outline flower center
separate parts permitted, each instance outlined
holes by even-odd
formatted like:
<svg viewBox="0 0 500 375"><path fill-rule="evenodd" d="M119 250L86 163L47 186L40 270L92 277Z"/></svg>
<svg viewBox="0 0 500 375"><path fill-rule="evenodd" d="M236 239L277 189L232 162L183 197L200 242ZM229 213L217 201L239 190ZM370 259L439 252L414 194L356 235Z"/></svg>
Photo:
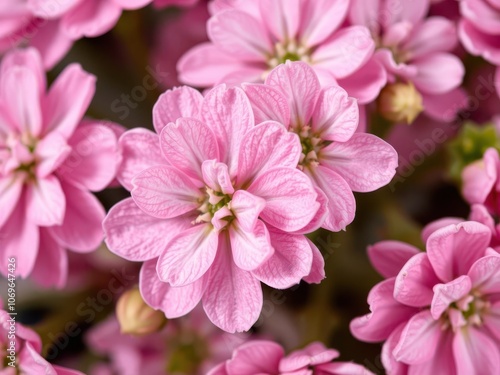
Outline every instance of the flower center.
<svg viewBox="0 0 500 375"><path fill-rule="evenodd" d="M206 192L205 197L200 203L198 210L200 214L196 219L193 224L196 224L204 222L210 222L214 223L212 219L215 217L217 218L217 229L222 229L232 222L234 218L231 208L232 195L222 193L214 190L208 187L205 187Z"/></svg>
<svg viewBox="0 0 500 375"><path fill-rule="evenodd" d="M311 133L311 127L307 125L299 128L292 130L299 135L300 140L302 148L302 153L299 162L298 168L302 170L305 168L313 167L317 167L319 164L319 156L321 149L327 146L330 142L323 141L318 134Z"/></svg>
<svg viewBox="0 0 500 375"><path fill-rule="evenodd" d="M453 303L449 307L446 314L444 314L443 329L450 327L452 328L454 332L465 326L481 326L483 323L483 317L489 310L491 304L480 295L478 293L472 292L472 293Z"/></svg>
<svg viewBox="0 0 500 375"><path fill-rule="evenodd" d="M273 53L269 54L267 62L269 68L265 75L265 76L274 68L279 65L284 63L288 60L293 61L303 61L309 63L311 63L310 51L307 47L303 46L295 41L291 40L286 42L276 42Z"/></svg>
<svg viewBox="0 0 500 375"><path fill-rule="evenodd" d="M9 135L6 140L4 147L0 148L0 173L6 174L15 173L24 175L27 181L31 181L35 180L36 176L35 170L38 163L35 153L37 144L37 140L28 133L24 133L21 135Z"/></svg>

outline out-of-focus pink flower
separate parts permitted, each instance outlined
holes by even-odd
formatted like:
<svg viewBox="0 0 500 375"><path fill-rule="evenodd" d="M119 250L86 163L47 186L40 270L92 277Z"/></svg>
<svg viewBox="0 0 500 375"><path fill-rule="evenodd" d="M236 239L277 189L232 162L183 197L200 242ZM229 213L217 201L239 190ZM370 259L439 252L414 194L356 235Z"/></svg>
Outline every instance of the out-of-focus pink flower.
<svg viewBox="0 0 500 375"><path fill-rule="evenodd" d="M382 361L388 374L478 374L495 374L500 366L500 352L498 344L500 325L498 317L500 313L499 295L500 285L500 255L490 247L491 233L489 228L479 223L471 221L456 223L458 219L448 218L432 224L422 232L427 251L422 252L410 245L395 241L385 241L372 246L368 252L374 267L387 279L374 287L368 297L371 313L351 321L351 332L360 340L371 342L385 341L382 351Z"/></svg>
<svg viewBox="0 0 500 375"><path fill-rule="evenodd" d="M308 62L315 70L323 86L337 83L362 102L369 102L376 98L380 90L386 82L386 76L383 67L375 61L370 61L375 45L367 28L361 26L341 27L347 13L349 4L349 0L323 0L319 1L299 0L260 0L252 1L230 0L216 0L210 5L213 15L206 25L211 42L200 44L192 49L179 61L178 68L181 82L201 87L209 87L219 83L238 84L242 82L262 82L274 67L289 60Z"/></svg>
<svg viewBox="0 0 500 375"><path fill-rule="evenodd" d="M39 336L32 330L26 327L16 320L16 316L12 315L3 310L0 310L0 345L2 349L3 360L0 366L0 372L2 375L31 374L76 375L83 375L83 373L51 364L44 359L41 354L42 348L42 343ZM2 303L0 300L0 308Z"/></svg>
<svg viewBox="0 0 500 375"><path fill-rule="evenodd" d="M349 18L351 24L367 26L377 43L377 49L373 58L382 63L386 70L389 84L402 81L413 84L422 97L424 111L430 116L438 120L450 121L454 117L455 113L449 118L443 118L443 113L450 106L450 102L459 102L463 100L464 93L458 89L463 79L465 70L461 60L449 52L454 49L458 41L456 29L453 22L443 17L432 17L426 18L429 6L429 0L383 0L379 1L365 0L353 0L350 7Z"/></svg>
<svg viewBox="0 0 500 375"><path fill-rule="evenodd" d="M134 336L120 333L120 325L114 316L97 325L87 334L86 339L89 348L96 353L103 356L107 356L110 360L110 364L97 364L90 370L90 375L110 374L119 375L135 375L139 374L158 375L169 374L204 375L215 365L229 358L233 349L240 345L248 339L248 334L229 334L218 329L205 317L201 309L195 309L191 316L168 322L167 326L160 332L143 336Z"/></svg>
<svg viewBox="0 0 500 375"><path fill-rule="evenodd" d="M153 0L153 4L157 7L177 6L186 7L192 6L199 2L199 0Z"/></svg>
<svg viewBox="0 0 500 375"><path fill-rule="evenodd" d="M153 62L153 66L157 66L168 74L160 83L165 89L180 85L178 78L176 67L179 58L192 47L208 40L206 29L206 23L209 17L207 6L205 3L200 3L190 9L187 9L174 19L167 19L155 34L155 42L151 58Z"/></svg>
<svg viewBox="0 0 500 375"><path fill-rule="evenodd" d="M321 343L315 342L302 349L293 352L286 356L282 347L276 343L271 341L250 341L237 348L233 353L232 358L220 364L210 371L207 375L253 375L257 374L274 375L349 375L370 375L372 373L362 366L351 362L331 362L340 355L336 350L328 349Z"/></svg>
<svg viewBox="0 0 500 375"><path fill-rule="evenodd" d="M493 148L489 148L484 154L482 159L472 163L465 167L462 173L463 186L462 191L464 197L469 204L480 204L486 206L490 213L496 215L500 214L500 158L497 150Z"/></svg>
<svg viewBox="0 0 500 375"><path fill-rule="evenodd" d="M67 274L67 248L77 252L88 252L96 249L102 241L103 235L101 224L105 214L103 207L90 192L104 189L114 177L117 165L117 138L111 129L98 123L79 124L93 96L95 88L95 77L83 71L78 64L68 65L47 92L45 75L40 56L35 49L15 50L5 56L0 67L0 207L0 233L1 237L0 262L3 274L7 273L7 258L16 257L17 273L22 279L31 275L40 285L64 287Z"/></svg>
<svg viewBox="0 0 500 375"><path fill-rule="evenodd" d="M319 203L321 199L307 176L296 169L301 153L300 137L291 133L280 123L268 120L256 126L250 102L242 89L219 85L203 97L196 90L185 87L168 91L161 96L154 109L154 125L158 135L143 129L133 129L119 139L123 152L123 161L118 174L119 179L132 196L113 207L103 223L110 250L129 260L145 262L141 272L140 286L143 297L154 308L163 310L170 319L189 313L202 299L204 308L212 323L230 332L248 330L258 317L263 303L260 282L279 288L287 288L305 278L311 282L319 282L323 276L321 253L301 234L317 229L322 223L324 215Z"/></svg>
<svg viewBox="0 0 500 375"><path fill-rule="evenodd" d="M40 50L45 68L51 68L68 52L74 41L84 37L96 37L109 31L117 22L123 10L137 9L148 4L153 0L70 0L66 1L40 0L27 1L23 0L3 0L0 5L0 16L3 26L0 30L0 53L17 46L28 44Z"/></svg>
<svg viewBox="0 0 500 375"><path fill-rule="evenodd" d="M392 146L372 134L355 133L359 119L358 106L355 99L349 97L345 90L336 85L323 89L314 71L308 64L301 62L287 62L271 71L264 84L242 84L252 105L257 123L268 120L273 120L285 124L289 131L297 134L301 142L302 152L299 162L299 167L327 197L327 215L322 227L335 231L343 229L354 220L355 210L355 202L353 191L366 192L375 190L387 184L394 176L397 165L397 155Z"/></svg>

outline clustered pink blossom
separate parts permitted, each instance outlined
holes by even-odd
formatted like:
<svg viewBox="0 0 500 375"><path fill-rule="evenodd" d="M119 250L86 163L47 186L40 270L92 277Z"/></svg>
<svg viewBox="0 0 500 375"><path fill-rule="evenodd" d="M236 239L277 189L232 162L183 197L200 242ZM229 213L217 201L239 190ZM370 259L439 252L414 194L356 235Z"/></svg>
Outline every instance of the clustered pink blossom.
<svg viewBox="0 0 500 375"><path fill-rule="evenodd" d="M270 341L258 341L256 340L243 344L233 351L232 358L220 364L211 370L207 375L253 375L257 374L266 375L341 375L371 375L372 373L362 366L349 362L332 361L340 355L336 350L326 348L322 343L316 342L310 344L306 347L295 351L286 356L282 347L277 343Z"/></svg>
<svg viewBox="0 0 500 375"><path fill-rule="evenodd" d="M446 219L437 224L433 224L424 230L423 235L426 245L426 253L408 244L395 241L384 241L369 248L368 253L373 264L380 274L387 278L372 289L368 297L371 312L365 316L352 320L351 330L355 337L361 340L371 342L385 341L382 351L382 361L389 374L494 374L500 366L499 331L500 302L499 298L500 284L500 255L490 247L491 233L489 228L477 222L469 221L456 224L448 224Z"/></svg>
<svg viewBox="0 0 500 375"><path fill-rule="evenodd" d="M118 159L116 135L112 129L97 122L80 123L95 91L95 77L83 71L79 64L72 64L65 69L48 90L40 56L35 49L25 49L12 52L5 56L0 66L0 205L0 232L2 239L0 254L1 274L7 275L8 258L17 257L17 275L24 278L31 275L40 285L63 287L67 276L67 258L66 249L83 253L95 250L103 240L101 223L105 215L104 209L91 192L104 189L114 178Z"/></svg>

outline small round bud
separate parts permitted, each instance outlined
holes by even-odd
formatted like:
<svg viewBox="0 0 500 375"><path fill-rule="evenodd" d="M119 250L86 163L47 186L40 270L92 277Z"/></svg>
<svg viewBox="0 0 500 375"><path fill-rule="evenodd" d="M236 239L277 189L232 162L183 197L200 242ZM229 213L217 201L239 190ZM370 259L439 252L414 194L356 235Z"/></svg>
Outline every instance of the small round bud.
<svg viewBox="0 0 500 375"><path fill-rule="evenodd" d="M125 292L121 297L120 297L116 306L116 315L121 327L121 332L125 334L140 335L145 335L160 331L164 327L167 322L165 315L160 311L155 310L146 304L141 295L137 286Z"/></svg>
<svg viewBox="0 0 500 375"><path fill-rule="evenodd" d="M396 83L387 85L380 93L378 101L378 108L381 115L388 120L395 122L404 122L410 125L423 110L423 104L422 97L412 83Z"/></svg>

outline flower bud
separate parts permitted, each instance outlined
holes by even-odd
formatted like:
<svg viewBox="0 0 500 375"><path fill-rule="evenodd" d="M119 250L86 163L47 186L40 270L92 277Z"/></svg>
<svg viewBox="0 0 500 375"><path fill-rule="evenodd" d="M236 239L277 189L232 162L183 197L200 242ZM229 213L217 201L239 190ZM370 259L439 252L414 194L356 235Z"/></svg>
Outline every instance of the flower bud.
<svg viewBox="0 0 500 375"><path fill-rule="evenodd" d="M395 122L404 122L410 125L423 110L423 104L422 97L412 83L404 83L400 82L398 83L387 85L380 93L378 101L378 108L381 115L388 120Z"/></svg>
<svg viewBox="0 0 500 375"><path fill-rule="evenodd" d="M134 287L123 294L119 299L116 308L116 313L118 321L119 321L122 333L136 335L145 335L160 331L164 327L167 322L167 320L163 312L155 310L146 304L141 295L138 287Z"/></svg>

